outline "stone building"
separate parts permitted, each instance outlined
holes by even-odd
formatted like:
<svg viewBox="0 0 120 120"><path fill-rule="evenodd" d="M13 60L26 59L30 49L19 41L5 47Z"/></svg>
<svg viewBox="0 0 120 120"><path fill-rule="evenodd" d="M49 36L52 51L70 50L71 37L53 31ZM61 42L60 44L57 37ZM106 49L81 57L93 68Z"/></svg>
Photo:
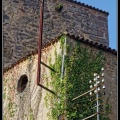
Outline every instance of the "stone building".
<svg viewBox="0 0 120 120"><path fill-rule="evenodd" d="M4 90L3 88L3 109L4 111L3 115L5 120L47 120L51 119L47 115L50 110L54 107L50 103L46 108L46 95L50 94L54 94L54 89L49 85L46 84L52 81L51 71L54 69L50 65L56 63L56 58L55 54L62 56L64 54L63 49L65 49L65 55L71 56L68 55L74 51L71 49L70 53L66 51L67 46L71 46L71 48L75 48L80 42L83 49L85 48L89 51L96 55L101 51L105 57L104 63L105 73L105 83L106 87L105 92L106 94L103 99L109 98L109 103L111 107L111 111L107 116L112 120L117 120L117 54L116 50L109 48L108 27L108 13L106 12L85 4L71 0L45 0L44 5L44 13L43 36L43 44L42 52L41 73L40 86L36 86L37 64L37 46L39 27L39 23L40 15L39 17L40 5L40 0L4 0L3 3L3 64L4 68L3 81ZM61 42L61 38L62 34L67 31L64 38L66 40L66 44ZM63 7L61 11L57 11L56 9L60 4ZM53 105L55 105L58 101L53 101ZM58 112L58 116L63 113ZM73 96L76 97L77 93ZM65 68L67 71L67 66ZM86 91L89 89L87 87Z"/></svg>
<svg viewBox="0 0 120 120"><path fill-rule="evenodd" d="M83 37L86 39L92 40L92 41L100 43L108 47L109 46L108 35L108 13L104 11L98 9L78 2L74 2L71 0L45 0L44 5L44 15L43 36L43 45L49 41L49 40L53 39L59 35L66 31L75 35L76 36ZM29 53L37 49L37 43L39 32L39 23L40 15L39 17L40 5L40 1L38 0L11 0L4 0L3 3L3 54L4 69L14 63L22 57L26 56ZM63 4L63 8L61 12L56 12L55 7L60 4Z"/></svg>

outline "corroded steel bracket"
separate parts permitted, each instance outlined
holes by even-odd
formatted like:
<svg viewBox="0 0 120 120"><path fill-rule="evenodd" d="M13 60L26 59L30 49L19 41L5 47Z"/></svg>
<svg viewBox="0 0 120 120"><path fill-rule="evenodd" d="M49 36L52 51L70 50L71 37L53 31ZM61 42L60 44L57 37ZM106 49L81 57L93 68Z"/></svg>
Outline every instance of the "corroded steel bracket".
<svg viewBox="0 0 120 120"><path fill-rule="evenodd" d="M36 83L38 86L40 82L41 72L41 64L40 66L41 62L41 55L42 43L42 39L43 25L43 16L44 4L44 0L41 2L40 9L40 21L39 25L40 23L39 32L38 46L38 63L37 74L37 78Z"/></svg>

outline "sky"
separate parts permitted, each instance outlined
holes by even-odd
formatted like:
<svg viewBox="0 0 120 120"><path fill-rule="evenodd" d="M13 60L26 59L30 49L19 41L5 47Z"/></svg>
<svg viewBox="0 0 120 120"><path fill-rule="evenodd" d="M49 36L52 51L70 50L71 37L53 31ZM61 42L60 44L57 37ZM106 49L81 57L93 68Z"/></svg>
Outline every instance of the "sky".
<svg viewBox="0 0 120 120"><path fill-rule="evenodd" d="M116 49L117 51L117 38L118 40L117 35L118 37L117 31L118 33L117 28L117 19L118 21L117 16L118 18L117 14L118 10L117 12L117 5L118 1L116 0L76 0L79 1L82 3L84 3L92 6L96 8L100 9L109 13L108 18L108 27L109 41L109 47L113 48L111 49Z"/></svg>

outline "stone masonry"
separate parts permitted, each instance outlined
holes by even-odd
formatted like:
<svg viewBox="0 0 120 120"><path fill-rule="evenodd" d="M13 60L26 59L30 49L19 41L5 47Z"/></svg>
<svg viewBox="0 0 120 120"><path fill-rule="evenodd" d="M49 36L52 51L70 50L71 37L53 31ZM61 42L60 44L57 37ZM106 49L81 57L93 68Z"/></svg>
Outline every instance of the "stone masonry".
<svg viewBox="0 0 120 120"><path fill-rule="evenodd" d="M47 113L50 109L51 108L50 106L46 108L45 101L44 99L45 95L48 91L36 85L37 67L37 54L33 54L20 63L16 65L3 74L3 86L4 84L3 93L3 108L4 112L3 115L5 120L48 120ZM109 114L110 120L117 120L117 57L115 54L111 54L110 52L102 50L105 57L105 67L104 65L105 71L104 70L105 76L105 83L106 87L105 92L106 93L105 98L109 98L109 103L111 106L111 114ZM59 42L54 43L42 50L42 60L45 64L49 65L49 59L51 56L52 65L55 61L55 57L54 55L56 49L57 54L62 54L61 49ZM41 84L45 86L46 86L46 82L49 81L50 83L51 78L50 69L41 64ZM17 92L17 84L19 77L24 74L26 74L28 78L28 83L25 89L22 93ZM81 43L82 47L84 47L88 49L94 53L94 54L98 53L100 49L91 46L83 43ZM75 42L76 41L71 38L67 37L66 39L67 43L66 45L72 45L72 47L75 47ZM52 91L52 88L48 88L51 89Z"/></svg>
<svg viewBox="0 0 120 120"><path fill-rule="evenodd" d="M29 56L29 57L19 64L18 64L8 71L4 73L3 80L4 89L3 92L3 114L4 120L49 120L47 116L47 112L49 111L51 106L47 107L46 108L45 99L46 93L48 93L48 91L37 85L36 86L37 70L37 60L38 54L36 54ZM61 54L60 50L60 46L59 42L56 42L53 47L52 45L42 50L42 61L45 65L49 65L49 63L48 61L50 57L53 63L55 62L55 58L54 51L57 50L57 54ZM41 67L41 75L40 84L41 84L46 87L46 82L49 81L50 83L51 78L50 69L49 69L42 64ZM20 92L17 91L18 78L19 79L22 74L26 74L28 78L28 82L24 91L20 93ZM53 89L49 88L47 89L51 89L51 90Z"/></svg>
<svg viewBox="0 0 120 120"><path fill-rule="evenodd" d="M105 77L104 75L105 83L105 87L106 85L105 92L105 96L103 98L104 100L108 98L110 99L108 101L111 107L111 113L109 115L110 120L117 120L117 91L118 93L117 88L117 56L114 54L109 53L111 52L103 51L103 55L105 56L105 65L104 67L105 71L104 69ZM90 45L82 44L83 47L89 49L89 51L93 50L91 51L95 54L99 52L99 49L94 48L96 47L91 47ZM68 37L68 41L67 39L68 43L66 44L70 44L70 45L75 47L74 42L73 44L73 39L72 39Z"/></svg>
<svg viewBox="0 0 120 120"><path fill-rule="evenodd" d="M44 5L44 15L43 36L43 44L47 43L49 41L64 32L67 31L77 36L83 37L92 41L109 46L108 33L108 20L107 18L108 14L107 14L98 10L91 9L87 7L84 5L77 4L68 0L45 0ZM37 44L39 32L39 25L40 13L39 15L40 7L40 1L38 0L3 0L3 63L4 63L3 67L6 68L31 52L36 50L37 48ZM55 8L59 3L63 3L63 8L61 12L56 12Z"/></svg>

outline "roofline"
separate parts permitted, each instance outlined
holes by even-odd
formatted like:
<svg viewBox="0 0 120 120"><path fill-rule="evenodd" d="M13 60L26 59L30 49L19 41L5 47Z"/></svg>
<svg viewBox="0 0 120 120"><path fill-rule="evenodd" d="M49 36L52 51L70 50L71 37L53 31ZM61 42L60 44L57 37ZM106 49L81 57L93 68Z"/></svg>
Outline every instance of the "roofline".
<svg viewBox="0 0 120 120"><path fill-rule="evenodd" d="M94 10L105 14L108 16L109 14L109 12L104 11L100 9L94 7L90 5L86 4L76 1L70 0L65 0L79 5L82 5L83 6Z"/></svg>
<svg viewBox="0 0 120 120"><path fill-rule="evenodd" d="M66 35L67 35L71 38L72 38L77 41L79 41L85 44L92 46L96 48L101 49L105 51L109 52L115 55L117 55L117 51L115 49L111 49L111 48L106 46L102 44L97 43L99 42L94 42L90 40L82 38L81 38L78 36L73 35L69 33L66 33Z"/></svg>
<svg viewBox="0 0 120 120"><path fill-rule="evenodd" d="M38 54L38 49L37 49L33 51L32 51L29 53L24 57L23 57L14 63L7 67L3 69L3 74L18 64L24 61L29 57L32 55ZM57 42L58 42L58 40L63 34L59 36L52 40L48 42L42 46L42 51L46 48L52 45Z"/></svg>
<svg viewBox="0 0 120 120"><path fill-rule="evenodd" d="M44 45L42 47L42 51L46 48L56 43L57 41L58 43L59 38L63 35L67 35L69 37L75 40L76 41L78 41L91 46L96 48L99 49L106 51L115 55L117 55L117 51L114 49L110 49L112 48L103 45L96 42L91 41L87 39L81 38L78 36L77 37L71 34L66 32L67 33L64 33L56 37L54 37L56 38L48 42ZM7 71L15 66L20 63L24 61L29 57L32 55L34 55L38 53L38 49L35 49L37 50L30 52L32 53L27 54L27 55L16 62L12 64L8 67L3 70L3 73L7 72Z"/></svg>

